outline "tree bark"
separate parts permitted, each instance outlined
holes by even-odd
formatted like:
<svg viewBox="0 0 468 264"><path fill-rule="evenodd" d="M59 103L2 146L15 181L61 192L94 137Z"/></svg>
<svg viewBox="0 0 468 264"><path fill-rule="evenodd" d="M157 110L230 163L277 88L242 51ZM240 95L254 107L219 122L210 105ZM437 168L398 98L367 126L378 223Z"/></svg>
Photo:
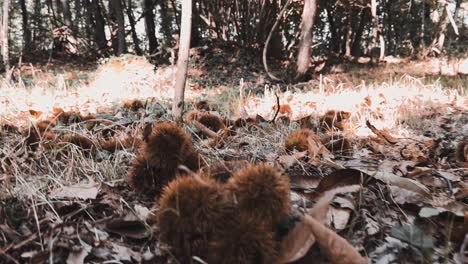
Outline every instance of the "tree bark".
<svg viewBox="0 0 468 264"><path fill-rule="evenodd" d="M197 2L196 0L192 0L192 14L193 12L191 27L191 46L195 47L198 46L199 46L201 38L200 35L200 22L199 11L197 7Z"/></svg>
<svg viewBox="0 0 468 264"><path fill-rule="evenodd" d="M31 32L29 22L29 16L25 0L20 0L21 9L22 13L22 17L23 37L23 54L28 54L31 48Z"/></svg>
<svg viewBox="0 0 468 264"><path fill-rule="evenodd" d="M70 28L70 29L74 28L72 26L72 19L70 7L69 0L60 0L62 10L63 14L63 16L64 24Z"/></svg>
<svg viewBox="0 0 468 264"><path fill-rule="evenodd" d="M92 0L92 7L94 18L95 23L94 34L94 39L97 45L100 50L107 48L107 41L105 33L105 21L103 17L100 5L99 0Z"/></svg>
<svg viewBox="0 0 468 264"><path fill-rule="evenodd" d="M172 114L174 119L180 121L182 117L184 106L184 97L186 78L188 65L190 44L191 35L192 5L192 0L182 0L182 16L181 20L180 43L178 55L177 69L176 80L174 90L174 98L172 108Z"/></svg>
<svg viewBox="0 0 468 264"><path fill-rule="evenodd" d="M301 28L300 40L299 45L299 49L297 57L297 62L296 79L298 80L302 79L305 75L309 67L310 58L312 41L312 32L314 21L317 11L317 0L305 0L304 7L302 15Z"/></svg>
<svg viewBox="0 0 468 264"><path fill-rule="evenodd" d="M126 52L125 31L124 18L122 4L121 0L110 0L109 3L110 7L109 9L111 16L110 14L111 19L116 21L117 27L117 34L116 38L113 38L113 46L116 52L116 55L119 56ZM112 30L115 31L115 29Z"/></svg>
<svg viewBox="0 0 468 264"><path fill-rule="evenodd" d="M9 56L9 10L10 0L3 0L2 13L2 18L1 45L3 62L5 67L5 71L8 73L10 69Z"/></svg>
<svg viewBox="0 0 468 264"><path fill-rule="evenodd" d="M383 59L385 52L385 43L383 35L381 34L381 30L379 25L377 13L377 4L378 6L377 0L371 0L371 15L373 24L372 35L372 42L370 50L371 54L371 60L374 56L373 51L376 47L377 39L379 39L380 45L380 49L379 60Z"/></svg>
<svg viewBox="0 0 468 264"><path fill-rule="evenodd" d="M128 1L126 8L126 12L129 22L131 28L131 32L134 46L136 54L138 55L142 55L143 52L142 51L140 47L140 42L138 38L138 36L136 32L134 14L133 16L132 2L133 1L129 0Z"/></svg>
<svg viewBox="0 0 468 264"><path fill-rule="evenodd" d="M155 25L155 19L154 8L155 6L154 1L150 0L143 0L143 8L145 24L145 29L149 44L149 52L150 54L155 53L158 47L158 43L156 38Z"/></svg>
<svg viewBox="0 0 468 264"><path fill-rule="evenodd" d="M361 41L364 30L364 26L368 23L369 17L369 9L366 8L361 11L361 14L359 24L355 32L355 35L353 40L351 54L354 56L361 56Z"/></svg>

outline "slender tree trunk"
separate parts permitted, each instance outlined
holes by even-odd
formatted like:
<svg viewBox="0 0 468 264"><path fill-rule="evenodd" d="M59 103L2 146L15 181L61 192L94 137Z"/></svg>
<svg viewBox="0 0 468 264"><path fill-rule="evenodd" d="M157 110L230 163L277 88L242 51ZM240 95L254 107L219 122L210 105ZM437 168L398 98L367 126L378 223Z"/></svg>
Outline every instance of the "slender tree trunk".
<svg viewBox="0 0 468 264"><path fill-rule="evenodd" d="M100 50L104 50L107 46L107 42L105 32L105 21L103 17L99 0L92 0L92 6L95 24L94 33L94 38L97 45Z"/></svg>
<svg viewBox="0 0 468 264"><path fill-rule="evenodd" d="M156 33L154 8L155 6L153 1L151 0L143 0L143 8L145 24L145 29L149 44L149 52L150 54L155 53L158 47L158 43L156 37Z"/></svg>
<svg viewBox="0 0 468 264"><path fill-rule="evenodd" d="M77 33L79 32L80 28L81 21L83 10L83 5L81 0L76 0L74 1L75 5L75 11L76 9L75 16L75 23L73 23L74 27L74 32ZM85 5L86 10L88 10L87 6Z"/></svg>
<svg viewBox="0 0 468 264"><path fill-rule="evenodd" d="M41 22L41 11L42 7L41 2L40 0L34 0L34 15L31 20L34 25L32 37L33 37L32 42L33 45L35 46L37 38L39 33L37 29L40 28Z"/></svg>
<svg viewBox="0 0 468 264"><path fill-rule="evenodd" d="M181 21L180 42L178 56L177 68L176 81L174 89L174 99L172 109L172 114L174 119L180 121L182 118L184 107L184 97L186 78L189 58L189 54L191 34L192 6L192 0L182 0L182 17Z"/></svg>
<svg viewBox="0 0 468 264"><path fill-rule="evenodd" d="M351 54L354 56L361 56L361 41L364 30L364 26L368 23L369 17L369 9L362 9L359 24L355 32L355 34L352 45L352 49Z"/></svg>
<svg viewBox="0 0 468 264"><path fill-rule="evenodd" d="M199 11L197 7L197 0L192 0L192 14L193 12L191 27L191 46L195 47L200 45L200 22Z"/></svg>
<svg viewBox="0 0 468 264"><path fill-rule="evenodd" d="M380 54L378 58L383 59L385 52L385 43L383 35L381 34L381 30L379 25L377 13L377 4L378 6L377 0L371 0L371 13L373 25L372 37L373 36L370 50L371 52L371 58L373 58L373 51L376 47L377 39L379 39L380 45Z"/></svg>
<svg viewBox="0 0 468 264"><path fill-rule="evenodd" d="M23 37L23 53L26 54L30 51L31 47L31 32L29 22L29 16L26 5L25 0L20 0L21 9L22 13L22 17Z"/></svg>
<svg viewBox="0 0 468 264"><path fill-rule="evenodd" d="M116 55L119 56L126 52L125 31L125 24L123 12L122 4L121 0L109 0L110 7L109 9L111 16L110 14L111 19L116 21L117 27L117 31L116 42L114 42L115 38L113 40L113 47L116 48ZM115 29L112 30L115 31Z"/></svg>
<svg viewBox="0 0 468 264"><path fill-rule="evenodd" d="M300 40L299 45L299 49L297 57L297 62L296 79L302 79L305 75L309 67L310 58L311 50L314 20L317 12L317 0L305 0L304 7L302 15L301 28Z"/></svg>
<svg viewBox="0 0 468 264"><path fill-rule="evenodd" d="M159 1L159 14L161 18L161 23L160 28L161 26L161 32L164 38L164 40L163 45L170 46L172 39L172 26L173 20L170 15L168 6L166 1Z"/></svg>
<svg viewBox="0 0 468 264"><path fill-rule="evenodd" d="M142 51L140 47L140 42L137 35L135 27L135 21L133 13L132 5L132 1L130 0L128 0L128 2L126 8L125 7L131 30L131 31L133 42L135 49L135 51L137 55L141 55L142 53Z"/></svg>
<svg viewBox="0 0 468 264"><path fill-rule="evenodd" d="M3 0L2 13L2 25L1 44L3 62L5 67L5 71L8 73L10 69L9 54L9 10L10 0Z"/></svg>
<svg viewBox="0 0 468 264"><path fill-rule="evenodd" d="M71 29L73 28L72 23L72 17L70 7L69 0L60 0L62 10L63 14L63 18L64 24L70 28Z"/></svg>

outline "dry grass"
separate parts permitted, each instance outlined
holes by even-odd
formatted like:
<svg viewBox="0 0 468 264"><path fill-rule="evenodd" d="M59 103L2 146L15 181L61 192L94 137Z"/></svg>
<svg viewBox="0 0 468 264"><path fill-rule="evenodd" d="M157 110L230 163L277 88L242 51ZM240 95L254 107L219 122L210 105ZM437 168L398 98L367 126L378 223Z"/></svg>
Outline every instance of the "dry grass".
<svg viewBox="0 0 468 264"><path fill-rule="evenodd" d="M55 80L54 90L38 81L35 85L33 79L27 86L22 83L10 84L3 81L0 88L0 181L2 185L0 200L15 196L33 210L34 220L38 226L41 217L47 216L55 224L63 223L64 219L56 210L57 201L49 196L52 190L83 182L95 182L103 186L127 188L124 180L135 152L127 148L113 153L105 151L87 152L70 143L47 149L41 146L35 151L29 150L25 140L25 134L7 131L5 124L15 125L22 131L26 131L30 123L50 117L55 107L87 113L97 114L96 119L109 121L114 124L111 129L122 135L137 135L138 128L149 122L169 119L169 100L172 96L173 68L161 67L154 72L153 66L142 59L130 57L123 59L114 59L98 68L97 73L89 73L92 81L69 87L61 76L48 76L49 80ZM209 89L201 95L195 88L187 92L188 101L194 102L199 99L206 99L221 113L233 118L241 116L243 112L260 115L269 121L273 116L277 92L281 104L287 104L292 108L292 121L311 115L316 124L320 117L329 110L343 110L351 113L350 128L346 135L351 138L363 138L372 134L365 124L367 119L379 129L387 128L391 130L394 136L403 138L420 137L427 131L435 131L436 119L454 111L467 112L466 77L460 78L452 83L429 78L430 82L404 74L398 77L382 78L377 71L370 76L365 75L360 71L339 76L321 76L317 82L286 87L255 86L253 82L244 83L239 78L231 80L231 84ZM196 147L210 164L216 161L241 159L255 162L268 160L269 154L286 155L284 139L300 126L297 122L289 124L276 124L261 123L251 127L238 129L236 134L225 141L222 148L212 148L197 132L194 127L187 125L183 128L192 135ZM78 133L93 139L99 139L103 130L108 129L109 125L99 125L90 130L86 128L86 121L69 126L60 124L52 130L61 134ZM130 99L142 99L146 104L146 108L137 112L122 108L123 102ZM134 194L121 197L120 206L134 210L128 204L139 203ZM457 120L459 128L467 122L465 114ZM39 119L29 113L30 109L43 112ZM195 78L191 78L188 85L200 82ZM91 218L100 216L89 212Z"/></svg>

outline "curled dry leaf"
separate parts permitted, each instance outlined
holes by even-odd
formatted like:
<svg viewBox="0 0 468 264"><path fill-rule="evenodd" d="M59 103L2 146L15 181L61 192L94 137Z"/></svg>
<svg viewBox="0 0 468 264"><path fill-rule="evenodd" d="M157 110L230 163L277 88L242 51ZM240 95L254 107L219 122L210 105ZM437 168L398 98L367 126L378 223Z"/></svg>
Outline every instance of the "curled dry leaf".
<svg viewBox="0 0 468 264"><path fill-rule="evenodd" d="M359 171L368 175L376 179L384 182L388 184L394 185L404 189L412 191L420 194L426 197L431 197L431 193L429 189L424 185L414 180L406 178L400 177L390 172L372 171L360 168Z"/></svg>
<svg viewBox="0 0 468 264"><path fill-rule="evenodd" d="M366 123L367 127L375 134L380 138L391 144L395 144L399 141L397 139L392 136L391 136L389 131L385 129L381 130L378 129L367 120Z"/></svg>
<svg viewBox="0 0 468 264"><path fill-rule="evenodd" d="M296 224L296 225L281 242L281 248L280 257L278 263L290 263L304 257L310 248L315 243L316 239L313 233L311 233L307 222L302 217L301 221ZM326 222L329 205L336 194L341 193L353 192L359 190L361 186L355 185L351 185L330 190L324 193L313 207L307 211L307 217L315 218L318 223L322 225Z"/></svg>
<svg viewBox="0 0 468 264"><path fill-rule="evenodd" d="M320 246L321 250L325 252L330 259L332 263L341 264L345 263L350 264L361 264L368 263L368 260L360 255L358 251L347 241L321 223L309 215L304 216L304 221L307 225L307 226L315 237Z"/></svg>

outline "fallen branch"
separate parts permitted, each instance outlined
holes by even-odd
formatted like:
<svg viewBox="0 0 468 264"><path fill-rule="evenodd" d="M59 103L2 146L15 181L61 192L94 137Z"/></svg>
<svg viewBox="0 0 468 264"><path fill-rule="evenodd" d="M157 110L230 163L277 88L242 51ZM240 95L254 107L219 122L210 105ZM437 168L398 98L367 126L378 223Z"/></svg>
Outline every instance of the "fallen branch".
<svg viewBox="0 0 468 264"><path fill-rule="evenodd" d="M291 0L288 0L283 7L278 16L275 22L275 23L271 29L267 38L264 45L263 54L263 64L266 72L268 76L272 79L277 81L281 81L282 80L275 76L269 71L267 61L267 52L269 44L269 43L274 32L287 8L291 2Z"/></svg>

